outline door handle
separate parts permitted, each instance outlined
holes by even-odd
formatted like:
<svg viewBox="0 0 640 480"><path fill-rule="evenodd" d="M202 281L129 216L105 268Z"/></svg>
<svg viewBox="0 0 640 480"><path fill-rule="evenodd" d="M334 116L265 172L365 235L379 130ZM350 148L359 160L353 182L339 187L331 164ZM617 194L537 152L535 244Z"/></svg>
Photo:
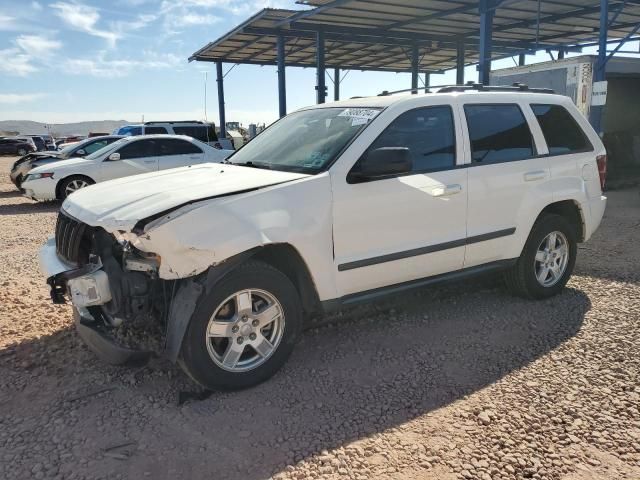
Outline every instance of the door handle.
<svg viewBox="0 0 640 480"><path fill-rule="evenodd" d="M527 181L534 181L541 180L546 178L546 172L542 170L538 170L540 171L534 171L528 172L524 174L524 180Z"/></svg>
<svg viewBox="0 0 640 480"><path fill-rule="evenodd" d="M436 197L440 197L453 195L461 192L463 187L459 184L451 184L449 185L443 185L435 187L431 191L432 195Z"/></svg>
<svg viewBox="0 0 640 480"><path fill-rule="evenodd" d="M144 160L144 163L150 164L152 163L156 163L156 161L154 160Z"/></svg>

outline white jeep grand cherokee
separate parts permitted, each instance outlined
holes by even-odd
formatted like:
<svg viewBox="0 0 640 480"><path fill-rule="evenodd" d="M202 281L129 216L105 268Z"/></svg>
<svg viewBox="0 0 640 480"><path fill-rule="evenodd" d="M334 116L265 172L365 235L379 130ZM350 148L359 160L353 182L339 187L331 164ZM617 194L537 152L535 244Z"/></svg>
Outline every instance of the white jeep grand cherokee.
<svg viewBox="0 0 640 480"><path fill-rule="evenodd" d="M284 364L300 334L305 316L442 280L501 270L511 291L531 299L543 299L559 293L569 279L576 261L577 243L586 241L599 225L607 202L602 193L606 163L604 144L568 98L523 88L462 87L441 88L437 93L360 98L302 109L280 120L222 164L208 164L151 173L102 183L74 193L62 204L55 235L41 250L41 262L56 303L72 300L79 334L94 351L113 364L143 360L151 353L115 344L112 331L132 322L155 322L163 336L163 355L179 363L196 382L210 389L233 389L252 386L272 376Z"/></svg>

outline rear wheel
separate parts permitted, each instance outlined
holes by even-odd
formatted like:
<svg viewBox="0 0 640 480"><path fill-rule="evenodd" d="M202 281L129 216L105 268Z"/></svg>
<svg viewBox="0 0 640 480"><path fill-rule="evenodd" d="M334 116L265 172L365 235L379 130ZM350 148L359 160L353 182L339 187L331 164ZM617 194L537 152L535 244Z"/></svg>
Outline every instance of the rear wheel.
<svg viewBox="0 0 640 480"><path fill-rule="evenodd" d="M505 274L505 281L510 291L514 294L528 298L537 299L547 298L560 292L570 278L575 264L577 249L577 239L576 226L560 215L548 214L538 219L534 225L522 253L515 266Z"/></svg>
<svg viewBox="0 0 640 480"><path fill-rule="evenodd" d="M184 370L197 382L211 390L234 390L253 386L269 378L279 370L288 358L300 333L302 324L302 311L296 288L283 273L267 264L257 261L249 261L225 276L211 292L203 294L199 301L184 338L180 363Z"/></svg>
<svg viewBox="0 0 640 480"><path fill-rule="evenodd" d="M62 180L58 189L58 197L62 200L66 199L69 195L82 188L84 188L95 183L92 179L84 176L73 176Z"/></svg>
<svg viewBox="0 0 640 480"><path fill-rule="evenodd" d="M17 154L20 156L24 156L28 153L26 149L22 148L20 148L17 150Z"/></svg>

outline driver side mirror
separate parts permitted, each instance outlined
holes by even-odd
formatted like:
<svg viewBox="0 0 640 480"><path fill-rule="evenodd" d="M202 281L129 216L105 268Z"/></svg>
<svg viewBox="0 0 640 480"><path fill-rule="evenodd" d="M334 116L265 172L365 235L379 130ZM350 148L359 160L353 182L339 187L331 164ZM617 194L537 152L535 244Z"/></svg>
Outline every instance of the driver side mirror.
<svg viewBox="0 0 640 480"><path fill-rule="evenodd" d="M413 163L411 157L410 150L405 147L382 147L365 153L359 162L359 168L350 172L348 176L348 183L359 183L391 176L399 175L411 172L413 168Z"/></svg>
<svg viewBox="0 0 640 480"><path fill-rule="evenodd" d="M84 149L80 149L76 151L76 154L79 155L86 155L86 151Z"/></svg>
<svg viewBox="0 0 640 480"><path fill-rule="evenodd" d="M109 161L117 161L121 159L121 157L119 153L117 152L110 154L108 158Z"/></svg>

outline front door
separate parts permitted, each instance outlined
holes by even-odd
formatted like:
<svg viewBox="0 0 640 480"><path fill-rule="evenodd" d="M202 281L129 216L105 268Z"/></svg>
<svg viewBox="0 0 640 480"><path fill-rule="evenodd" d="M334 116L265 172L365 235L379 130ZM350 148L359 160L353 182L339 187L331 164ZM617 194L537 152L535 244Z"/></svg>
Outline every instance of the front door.
<svg viewBox="0 0 640 480"><path fill-rule="evenodd" d="M465 249L467 198L467 169L457 167L464 161L458 123L453 109L447 105L417 108L403 113L393 119L366 151L386 147L405 147L409 149L413 164L413 170L408 174L359 183L352 183L341 174L332 172L335 258L338 294L343 296L391 285L404 283L462 268ZM356 162L352 169L357 171L360 162Z"/></svg>

